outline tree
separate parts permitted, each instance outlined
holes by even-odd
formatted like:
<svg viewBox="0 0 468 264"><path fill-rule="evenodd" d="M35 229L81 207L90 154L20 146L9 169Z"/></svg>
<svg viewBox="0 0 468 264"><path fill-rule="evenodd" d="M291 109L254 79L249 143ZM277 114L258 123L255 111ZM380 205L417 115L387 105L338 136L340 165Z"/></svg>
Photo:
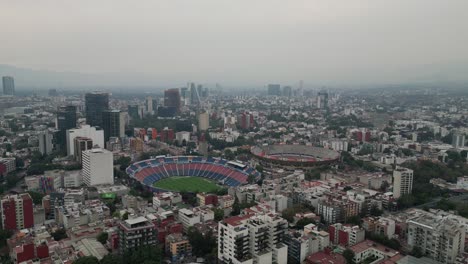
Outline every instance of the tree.
<svg viewBox="0 0 468 264"><path fill-rule="evenodd" d="M129 214L130 213L126 212L122 215L122 220L127 220L129 216Z"/></svg>
<svg viewBox="0 0 468 264"><path fill-rule="evenodd" d="M234 217L235 216L240 214L241 207L240 209L240 203L238 198L236 194L235 196L235 200L233 204L233 209L231 213Z"/></svg>
<svg viewBox="0 0 468 264"><path fill-rule="evenodd" d="M410 254L411 255L417 258L420 258L424 256L424 254L421 248L417 246L414 246L411 251Z"/></svg>
<svg viewBox="0 0 468 264"><path fill-rule="evenodd" d="M156 246L143 246L136 249L138 250L130 251L124 253L123 258L123 264L134 264L139 263L158 264L162 262L162 251L160 247Z"/></svg>
<svg viewBox="0 0 468 264"><path fill-rule="evenodd" d="M102 264L118 264L123 262L122 258L119 255L109 254L107 255L106 255L101 259L99 263Z"/></svg>
<svg viewBox="0 0 468 264"><path fill-rule="evenodd" d="M59 241L68 237L65 229L57 229L56 231L51 234L55 241Z"/></svg>
<svg viewBox="0 0 468 264"><path fill-rule="evenodd" d="M37 205L38 205L42 204L42 200L44 196L44 194L38 192L32 191L28 191L28 192L32 199L34 204Z"/></svg>
<svg viewBox="0 0 468 264"><path fill-rule="evenodd" d="M105 245L108 239L108 233L106 232L102 232L97 236L97 240L102 244Z"/></svg>
<svg viewBox="0 0 468 264"><path fill-rule="evenodd" d="M6 230L0 229L0 248L3 248L7 243L7 239L8 239L12 236L13 232L9 230Z"/></svg>
<svg viewBox="0 0 468 264"><path fill-rule="evenodd" d="M85 257L80 257L80 258L73 262L73 264L99 264L99 260L96 257L92 256L83 256Z"/></svg>
<svg viewBox="0 0 468 264"><path fill-rule="evenodd" d="M315 221L313 219L307 218L303 218L299 220L298 220L295 226L295 229L302 229L307 225L313 223L311 224L315 224Z"/></svg>
<svg viewBox="0 0 468 264"><path fill-rule="evenodd" d="M248 183L251 184L255 183L256 179L255 175L251 174L248 176Z"/></svg>
<svg viewBox="0 0 468 264"><path fill-rule="evenodd" d="M224 217L224 210L219 208L214 208L214 219L217 221L221 221Z"/></svg>
<svg viewBox="0 0 468 264"><path fill-rule="evenodd" d="M345 250L342 255L346 259L346 263L349 264L355 264L354 260L353 260L355 255L353 251L349 248Z"/></svg>
<svg viewBox="0 0 468 264"><path fill-rule="evenodd" d="M212 249L216 247L216 240L211 231L209 231L204 235L197 230L196 228L192 227L188 229L187 235L192 246L192 251L193 255L200 257L204 257L212 252Z"/></svg>
<svg viewBox="0 0 468 264"><path fill-rule="evenodd" d="M383 212L381 212L383 211L379 209L377 205L372 205L370 211L370 215L373 216L381 216Z"/></svg>

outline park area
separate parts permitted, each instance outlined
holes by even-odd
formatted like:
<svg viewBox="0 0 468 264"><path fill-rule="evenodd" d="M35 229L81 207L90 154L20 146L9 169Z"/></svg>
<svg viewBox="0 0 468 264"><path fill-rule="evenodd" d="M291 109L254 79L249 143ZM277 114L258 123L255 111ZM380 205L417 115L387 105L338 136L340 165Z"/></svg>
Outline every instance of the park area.
<svg viewBox="0 0 468 264"><path fill-rule="evenodd" d="M176 191L181 192L179 191L196 192L216 192L219 188L215 183L209 180L199 177L171 177L155 182L154 187L163 189L167 190Z"/></svg>

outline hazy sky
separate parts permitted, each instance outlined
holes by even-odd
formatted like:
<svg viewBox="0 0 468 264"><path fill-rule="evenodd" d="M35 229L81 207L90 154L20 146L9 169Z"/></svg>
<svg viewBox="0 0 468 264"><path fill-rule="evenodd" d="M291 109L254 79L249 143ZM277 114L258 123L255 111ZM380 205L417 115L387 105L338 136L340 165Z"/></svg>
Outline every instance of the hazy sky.
<svg viewBox="0 0 468 264"><path fill-rule="evenodd" d="M187 81L253 84L275 82L292 85L302 79L307 83L365 83L446 80L468 80L468 0L462 0L269 0L136 0L132 1L108 0L0 0L0 63L33 69L100 74L110 73L131 78L141 77L142 84L183 83Z"/></svg>

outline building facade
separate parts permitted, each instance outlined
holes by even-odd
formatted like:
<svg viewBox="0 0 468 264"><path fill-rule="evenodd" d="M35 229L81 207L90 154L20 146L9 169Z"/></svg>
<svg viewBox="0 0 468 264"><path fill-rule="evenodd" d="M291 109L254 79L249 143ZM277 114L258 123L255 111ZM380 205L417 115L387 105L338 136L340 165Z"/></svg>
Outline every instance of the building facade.
<svg viewBox="0 0 468 264"><path fill-rule="evenodd" d="M106 184L114 184L113 165L113 156L112 152L104 149L97 148L82 152L82 170L83 182L88 186L92 186Z"/></svg>

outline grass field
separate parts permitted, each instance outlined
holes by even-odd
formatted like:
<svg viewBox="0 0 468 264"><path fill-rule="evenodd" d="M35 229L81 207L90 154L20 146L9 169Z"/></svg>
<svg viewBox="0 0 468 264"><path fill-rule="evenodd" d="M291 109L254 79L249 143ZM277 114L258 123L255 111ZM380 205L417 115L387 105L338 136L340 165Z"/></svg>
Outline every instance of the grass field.
<svg viewBox="0 0 468 264"><path fill-rule="evenodd" d="M216 192L219 188L215 183L206 179L199 177L171 177L159 181L153 184L155 187L174 191L202 192Z"/></svg>

